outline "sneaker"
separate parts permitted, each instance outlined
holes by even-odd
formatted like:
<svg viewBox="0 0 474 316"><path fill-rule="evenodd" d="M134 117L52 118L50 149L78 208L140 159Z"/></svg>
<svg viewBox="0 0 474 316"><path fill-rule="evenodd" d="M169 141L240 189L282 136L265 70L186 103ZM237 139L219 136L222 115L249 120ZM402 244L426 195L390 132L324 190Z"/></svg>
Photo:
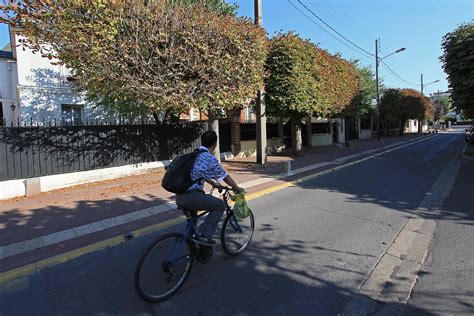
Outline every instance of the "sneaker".
<svg viewBox="0 0 474 316"><path fill-rule="evenodd" d="M195 235L192 239L195 243L202 245L204 245L211 246L216 244L216 241L211 238L208 238L202 235L198 236L199 235Z"/></svg>

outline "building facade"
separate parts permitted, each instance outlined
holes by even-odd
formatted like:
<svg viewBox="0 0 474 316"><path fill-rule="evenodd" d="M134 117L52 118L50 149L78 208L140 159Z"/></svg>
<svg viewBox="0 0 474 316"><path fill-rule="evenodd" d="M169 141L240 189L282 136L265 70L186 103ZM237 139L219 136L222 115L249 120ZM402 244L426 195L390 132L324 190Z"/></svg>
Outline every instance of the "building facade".
<svg viewBox="0 0 474 316"><path fill-rule="evenodd" d="M72 87L70 83L71 78L69 71L64 65L56 64L54 60L47 59L27 48L23 49L20 44L22 36L15 33L14 29L10 29L10 44L5 47L0 54L0 100L2 104L2 115L4 123L15 125L27 121L39 124L54 121L70 125L79 124L85 121L102 117L102 111L86 100L85 93L76 91Z"/></svg>

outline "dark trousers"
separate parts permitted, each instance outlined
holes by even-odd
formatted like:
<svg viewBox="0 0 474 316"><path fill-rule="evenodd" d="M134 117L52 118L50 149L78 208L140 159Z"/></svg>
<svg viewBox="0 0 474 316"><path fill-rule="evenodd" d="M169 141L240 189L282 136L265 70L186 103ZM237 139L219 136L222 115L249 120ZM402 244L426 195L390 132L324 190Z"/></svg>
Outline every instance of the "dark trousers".
<svg viewBox="0 0 474 316"><path fill-rule="evenodd" d="M199 228L199 233L203 235L207 238L212 238L217 229L218 224L221 218L227 207L226 203L221 199L201 191L195 190L197 191L192 191L181 194L176 195L176 204L180 207L189 210L202 210L209 211L209 213Z"/></svg>

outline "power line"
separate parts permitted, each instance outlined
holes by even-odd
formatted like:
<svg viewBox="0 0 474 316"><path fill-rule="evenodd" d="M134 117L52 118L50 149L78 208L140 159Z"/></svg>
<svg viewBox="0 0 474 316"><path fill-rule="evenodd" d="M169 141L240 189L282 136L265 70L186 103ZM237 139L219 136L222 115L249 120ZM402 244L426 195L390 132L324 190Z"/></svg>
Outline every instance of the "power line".
<svg viewBox="0 0 474 316"><path fill-rule="evenodd" d="M380 61L386 68L388 70L395 76L407 84L414 86L420 86L420 84L414 84L406 80L402 77L399 75L394 71L381 59L380 60Z"/></svg>
<svg viewBox="0 0 474 316"><path fill-rule="evenodd" d="M349 15L345 14L344 10L337 10L331 6L331 1L318 0L314 0L326 5L327 7L333 11L344 20L348 20L347 21L348 24L352 24L355 29L356 29L363 35L368 39L371 40L376 37L375 34L362 27L356 23L355 22Z"/></svg>
<svg viewBox="0 0 474 316"><path fill-rule="evenodd" d="M309 8L303 3L302 4L301 0L297 0L300 5L302 6L325 25L349 43L360 50L369 55L374 56L374 55L353 42L339 32L326 22L317 15Z"/></svg>
<svg viewBox="0 0 474 316"><path fill-rule="evenodd" d="M343 27L349 31L355 33L365 44L367 41L372 42L372 37L368 35L363 31L354 23L349 21L350 19L343 16L335 9L326 2L319 0L315 0L313 5L310 1L310 6L316 9L317 4L319 9L327 14L331 15L332 19L337 22Z"/></svg>
<svg viewBox="0 0 474 316"><path fill-rule="evenodd" d="M346 43L342 41L342 40L335 36L320 25L313 19L304 12L298 8L295 4L290 1L292 0L288 0L288 1L290 4L291 5L303 15L307 18L322 30L329 35L345 46L351 49L360 55L369 58L373 57L366 54L361 52L350 46Z"/></svg>

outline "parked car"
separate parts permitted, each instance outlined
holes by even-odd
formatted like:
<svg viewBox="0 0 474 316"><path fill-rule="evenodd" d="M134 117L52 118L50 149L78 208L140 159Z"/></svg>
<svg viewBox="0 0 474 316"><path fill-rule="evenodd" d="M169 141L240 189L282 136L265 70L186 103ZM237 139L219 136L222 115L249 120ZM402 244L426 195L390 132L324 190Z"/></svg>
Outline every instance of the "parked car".
<svg viewBox="0 0 474 316"><path fill-rule="evenodd" d="M466 129L465 139L467 143L474 144L474 126L473 124L470 128Z"/></svg>

